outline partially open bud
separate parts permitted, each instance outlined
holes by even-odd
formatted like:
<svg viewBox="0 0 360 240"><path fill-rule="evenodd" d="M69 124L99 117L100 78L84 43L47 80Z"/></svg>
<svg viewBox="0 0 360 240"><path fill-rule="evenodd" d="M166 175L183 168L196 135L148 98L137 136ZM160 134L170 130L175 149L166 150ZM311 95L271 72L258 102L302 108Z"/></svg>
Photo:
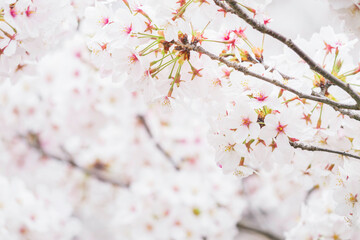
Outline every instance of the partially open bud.
<svg viewBox="0 0 360 240"><path fill-rule="evenodd" d="M284 89L280 89L278 96L279 99L283 94L285 90Z"/></svg>
<svg viewBox="0 0 360 240"><path fill-rule="evenodd" d="M248 51L247 51L243 49L239 49L240 56L241 58L241 62L249 62L251 58L251 57Z"/></svg>
<svg viewBox="0 0 360 240"><path fill-rule="evenodd" d="M318 87L326 85L325 84L325 79L322 75L316 74L314 76L313 83L314 87Z"/></svg>
<svg viewBox="0 0 360 240"><path fill-rule="evenodd" d="M343 62L343 60L339 59L335 64L334 66L333 73L334 74L338 74L340 72Z"/></svg>
<svg viewBox="0 0 360 240"><path fill-rule="evenodd" d="M260 62L264 61L263 60L263 49L261 48L253 47L252 50L253 54L254 54L256 59Z"/></svg>

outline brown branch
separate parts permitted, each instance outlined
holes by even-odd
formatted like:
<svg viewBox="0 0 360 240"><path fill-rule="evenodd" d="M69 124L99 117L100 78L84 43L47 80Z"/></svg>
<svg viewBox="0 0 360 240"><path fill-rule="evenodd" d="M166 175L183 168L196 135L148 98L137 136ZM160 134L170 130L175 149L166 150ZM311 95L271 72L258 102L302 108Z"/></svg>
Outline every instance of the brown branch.
<svg viewBox="0 0 360 240"><path fill-rule="evenodd" d="M273 67L271 67L267 65L262 63L262 64L267 71L270 67L270 70L268 70L272 73L275 69L277 71L284 80L292 80L297 78L293 77L292 77L279 71Z"/></svg>
<svg viewBox="0 0 360 240"><path fill-rule="evenodd" d="M338 151L330 149L323 148L309 145L306 145L302 143L293 142L289 141L290 145L295 148L297 148L308 151L318 151L332 153L337 154L348 157L358 159L360 159L360 156L355 155L342 151Z"/></svg>
<svg viewBox="0 0 360 240"><path fill-rule="evenodd" d="M139 115L137 116L140 122L144 127L150 139L152 139L155 143L156 148L160 151L171 164L174 168L174 169L178 171L180 169L175 162L169 153L165 151L161 145L155 140L153 135L147 122L144 116L143 115Z"/></svg>
<svg viewBox="0 0 360 240"><path fill-rule="evenodd" d="M229 12L235 14L236 14L234 10L228 7L223 3L219 0L214 0L215 4L222 8L227 12ZM281 72L277 70L280 75L285 79L289 80L291 79L295 79L295 78ZM261 64L265 67L266 71L270 67L262 62ZM270 72L272 72L277 69L274 68L271 68Z"/></svg>
<svg viewBox="0 0 360 240"><path fill-rule="evenodd" d="M353 119L360 121L360 115L353 112L349 110L341 109L337 107L333 107L333 109L340 112L341 114L346 115Z"/></svg>
<svg viewBox="0 0 360 240"><path fill-rule="evenodd" d="M309 65L310 69L321 74L325 78L342 89L346 92L355 100L357 104L355 109L360 110L360 95L353 90L351 86L343 82L339 79L334 76L319 65L289 38L286 37L262 24L246 14L244 10L239 6L235 0L225 0L229 5L230 7L227 6L219 0L214 0L215 4L221 7L226 11L235 14L246 22L256 30L260 32L268 35L278 40L287 46L292 50Z"/></svg>
<svg viewBox="0 0 360 240"><path fill-rule="evenodd" d="M31 147L37 151L44 157L51 159L57 160L57 161L65 163L74 168L82 172L86 175L90 176L102 182L106 183L111 184L117 187L122 187L126 188L130 186L130 184L128 183L121 182L115 179L109 178L111 177L106 176L106 174L103 170L93 169L86 168L79 165L76 162L71 156L71 155L62 148L62 150L67 157L66 158L55 155L48 152L42 147L38 134L29 132L26 136L19 136L25 139L30 147Z"/></svg>
<svg viewBox="0 0 360 240"><path fill-rule="evenodd" d="M229 67L241 72L242 72L246 75L252 76L259 79L284 89L295 94L300 98L302 98L324 103L330 106L345 109L357 109L357 105L354 105L339 103L327 98L321 97L323 96L318 96L318 94L314 92L311 95L303 93L280 82L274 79L269 78L253 72L249 70L245 67L233 62L228 61L224 57L220 57L214 54L209 52L200 46L198 46L191 44L183 44L179 40L176 44L184 49L195 51L202 54L206 55L212 59L223 63Z"/></svg>
<svg viewBox="0 0 360 240"><path fill-rule="evenodd" d="M314 192L320 188L320 186L318 185L316 185L314 186L306 192L305 199L304 198L304 203L307 204L310 197Z"/></svg>
<svg viewBox="0 0 360 240"><path fill-rule="evenodd" d="M243 230L251 232L265 237L271 240L281 240L283 239L277 236L272 233L268 232L264 230L253 227L240 222L239 221L236 225L238 229L239 230Z"/></svg>
<svg viewBox="0 0 360 240"><path fill-rule="evenodd" d="M225 4L222 2L225 0L213 0L216 5L217 5L227 12L231 13L236 15L236 11L233 9L229 7Z"/></svg>

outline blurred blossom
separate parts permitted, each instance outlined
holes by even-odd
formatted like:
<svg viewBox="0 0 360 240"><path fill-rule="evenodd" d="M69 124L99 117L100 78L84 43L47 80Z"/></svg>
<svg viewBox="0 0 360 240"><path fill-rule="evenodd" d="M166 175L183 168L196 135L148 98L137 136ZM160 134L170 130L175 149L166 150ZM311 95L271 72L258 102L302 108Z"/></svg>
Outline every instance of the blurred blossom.
<svg viewBox="0 0 360 240"><path fill-rule="evenodd" d="M179 240L256 239L261 230L289 240L305 239L332 240L358 239L360 222L360 166L357 160L328 152L304 151L292 145L300 143L360 156L360 122L325 104L303 99L286 89L291 88L306 94L346 104L355 103L346 92L332 85L321 75L310 69L308 65L288 48L277 48L269 37L257 32L234 15L222 9L211 0L116 0L2 0L0 7L0 239L13 240L62 239L66 240L129 239ZM349 0L330 0L325 3L352 29L353 35L337 30L343 26L339 19L336 26L317 26L320 30L310 37L300 34L292 40L318 64L359 93L359 57L356 53L358 42L354 35L359 34L359 2ZM252 18L271 27L274 23L295 28L290 22L276 22L276 14L270 17L268 9L277 7L278 1L264 0L242 0L238 5ZM226 66L208 57L206 52L196 51L195 46L200 46L231 64ZM282 15L303 19L302 11L289 12L280 9ZM255 77L231 68L237 64L259 76ZM257 228L244 238L245 231L240 222ZM329 14L330 9L313 9L313 15ZM272 79L278 86L258 79ZM308 1L301 6L310 8ZM280 54L270 55L277 50Z"/></svg>

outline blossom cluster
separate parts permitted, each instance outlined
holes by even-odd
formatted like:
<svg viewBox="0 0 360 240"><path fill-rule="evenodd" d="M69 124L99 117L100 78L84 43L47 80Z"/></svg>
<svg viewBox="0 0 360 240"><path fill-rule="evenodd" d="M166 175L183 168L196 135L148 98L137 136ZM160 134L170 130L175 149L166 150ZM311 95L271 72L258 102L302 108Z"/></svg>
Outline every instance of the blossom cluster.
<svg viewBox="0 0 360 240"><path fill-rule="evenodd" d="M331 7L337 14L340 18L345 20L346 22L346 30L350 30L349 31L358 35L360 27L359 18L360 20L360 2L356 0L348 0L340 1L330 0L329 2Z"/></svg>
<svg viewBox="0 0 360 240"><path fill-rule="evenodd" d="M139 93L126 91L119 82L115 84L109 79L101 79L101 74L94 66L90 55L82 38L76 36L64 44L62 50L47 55L37 65L37 76L23 75L15 85L9 81L2 84L0 105L2 109L1 121L2 135L0 147L2 153L1 162L2 187L1 212L1 232L4 239L46 239L50 236L57 239L97 239L101 238L114 239L122 238L127 239L202 239L228 239L237 235L236 225L246 204L242 197L241 184L230 176L224 176L210 159L214 151L206 143L207 128L200 123L201 116L186 108L179 108L171 112L164 112L161 105L147 106ZM178 169L156 148L160 138L164 149L172 158ZM103 173L103 179L86 174L83 169ZM188 116L199 120L183 124ZM138 119L140 115L147 119L147 126ZM119 184L106 183L107 179L115 179ZM152 138L147 132L146 127L151 129Z"/></svg>
<svg viewBox="0 0 360 240"><path fill-rule="evenodd" d="M272 21L265 11L271 0L243 1L180 0L176 1L141 0L103 1L6 0L0 4L0 97L1 156L0 184L4 185L4 199L0 198L1 222L6 222L0 230L5 239L42 239L51 236L55 239L233 239L238 233L237 222L247 217L272 232L282 234L288 239L356 239L360 222L360 127L357 98L360 91L359 77L360 65L353 51L357 46L357 40L343 33L336 33L331 26L322 28L309 39L299 37L292 42L314 62L338 81L332 81L300 55L286 46L277 57L267 56L267 49L274 41L271 37L252 28L237 16L231 2L247 14L249 23L254 20L266 29ZM332 7L340 12L355 9L353 19L358 19L359 3L345 1L328 1Z"/></svg>

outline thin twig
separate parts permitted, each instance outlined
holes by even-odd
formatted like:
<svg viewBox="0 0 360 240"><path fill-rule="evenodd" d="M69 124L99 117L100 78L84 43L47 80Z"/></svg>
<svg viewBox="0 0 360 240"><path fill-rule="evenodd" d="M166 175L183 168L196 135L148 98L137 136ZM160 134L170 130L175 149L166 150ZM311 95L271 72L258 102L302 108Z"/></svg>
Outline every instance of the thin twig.
<svg viewBox="0 0 360 240"><path fill-rule="evenodd" d="M284 89L295 94L300 98L302 98L324 103L330 106L345 109L357 109L357 105L354 105L339 103L327 98L320 96L316 96L316 94L314 91L311 95L303 93L280 82L274 79L269 78L251 71L245 67L238 64L234 62L231 62L222 57L221 57L209 52L200 46L198 46L191 44L183 44L179 41L175 43L185 49L186 49L198 52L208 56L213 60L216 60L223 63L229 67L233 68L238 71L242 72L246 75L252 76L259 79Z"/></svg>
<svg viewBox="0 0 360 240"><path fill-rule="evenodd" d="M229 5L231 7L226 7L226 5L219 0L214 0L214 2L225 10L234 14L235 14L246 22L255 29L260 32L268 35L278 40L287 46L292 50L309 65L310 69L321 74L325 78L342 89L350 95L356 102L356 109L359 110L360 108L360 95L353 90L350 84L345 83L327 71L319 65L299 47L290 39L271 29L246 14L244 10L238 5L237 1L233 0L225 0Z"/></svg>
<svg viewBox="0 0 360 240"><path fill-rule="evenodd" d="M283 239L277 236L272 233L268 232L264 230L253 227L240 222L238 222L237 225L236 225L239 230L245 230L265 237L271 240L281 240Z"/></svg>
<svg viewBox="0 0 360 240"><path fill-rule="evenodd" d="M43 156L47 158L57 160L57 161L65 163L89 176L93 177L102 182L106 183L111 184L117 187L121 187L128 188L130 184L129 183L125 183L109 177L110 176L106 176L106 174L104 171L95 169L91 169L83 167L77 164L75 160L71 157L71 155L62 148L63 151L65 155L68 155L65 157L61 157L48 152L42 147L38 134L29 132L27 136L19 136L27 140L28 145L37 151Z"/></svg>
<svg viewBox="0 0 360 240"><path fill-rule="evenodd" d="M360 159L360 156L355 155L342 151L338 151L330 149L318 147L316 146L306 145L302 143L293 142L289 141L290 145L295 148L299 148L303 150L310 151L318 151L332 153L337 154L348 157L358 159Z"/></svg>
<svg viewBox="0 0 360 240"><path fill-rule="evenodd" d="M310 197L314 192L320 188L319 185L316 185L314 186L306 192L305 199L304 198L304 203L307 204Z"/></svg>
<svg viewBox="0 0 360 240"><path fill-rule="evenodd" d="M160 143L156 141L145 118L143 115L139 115L137 116L140 122L144 127L150 139L151 138L155 143L156 148L165 156L165 157L172 165L175 169L176 170L180 170L180 169L175 162L169 153L164 150Z"/></svg>

